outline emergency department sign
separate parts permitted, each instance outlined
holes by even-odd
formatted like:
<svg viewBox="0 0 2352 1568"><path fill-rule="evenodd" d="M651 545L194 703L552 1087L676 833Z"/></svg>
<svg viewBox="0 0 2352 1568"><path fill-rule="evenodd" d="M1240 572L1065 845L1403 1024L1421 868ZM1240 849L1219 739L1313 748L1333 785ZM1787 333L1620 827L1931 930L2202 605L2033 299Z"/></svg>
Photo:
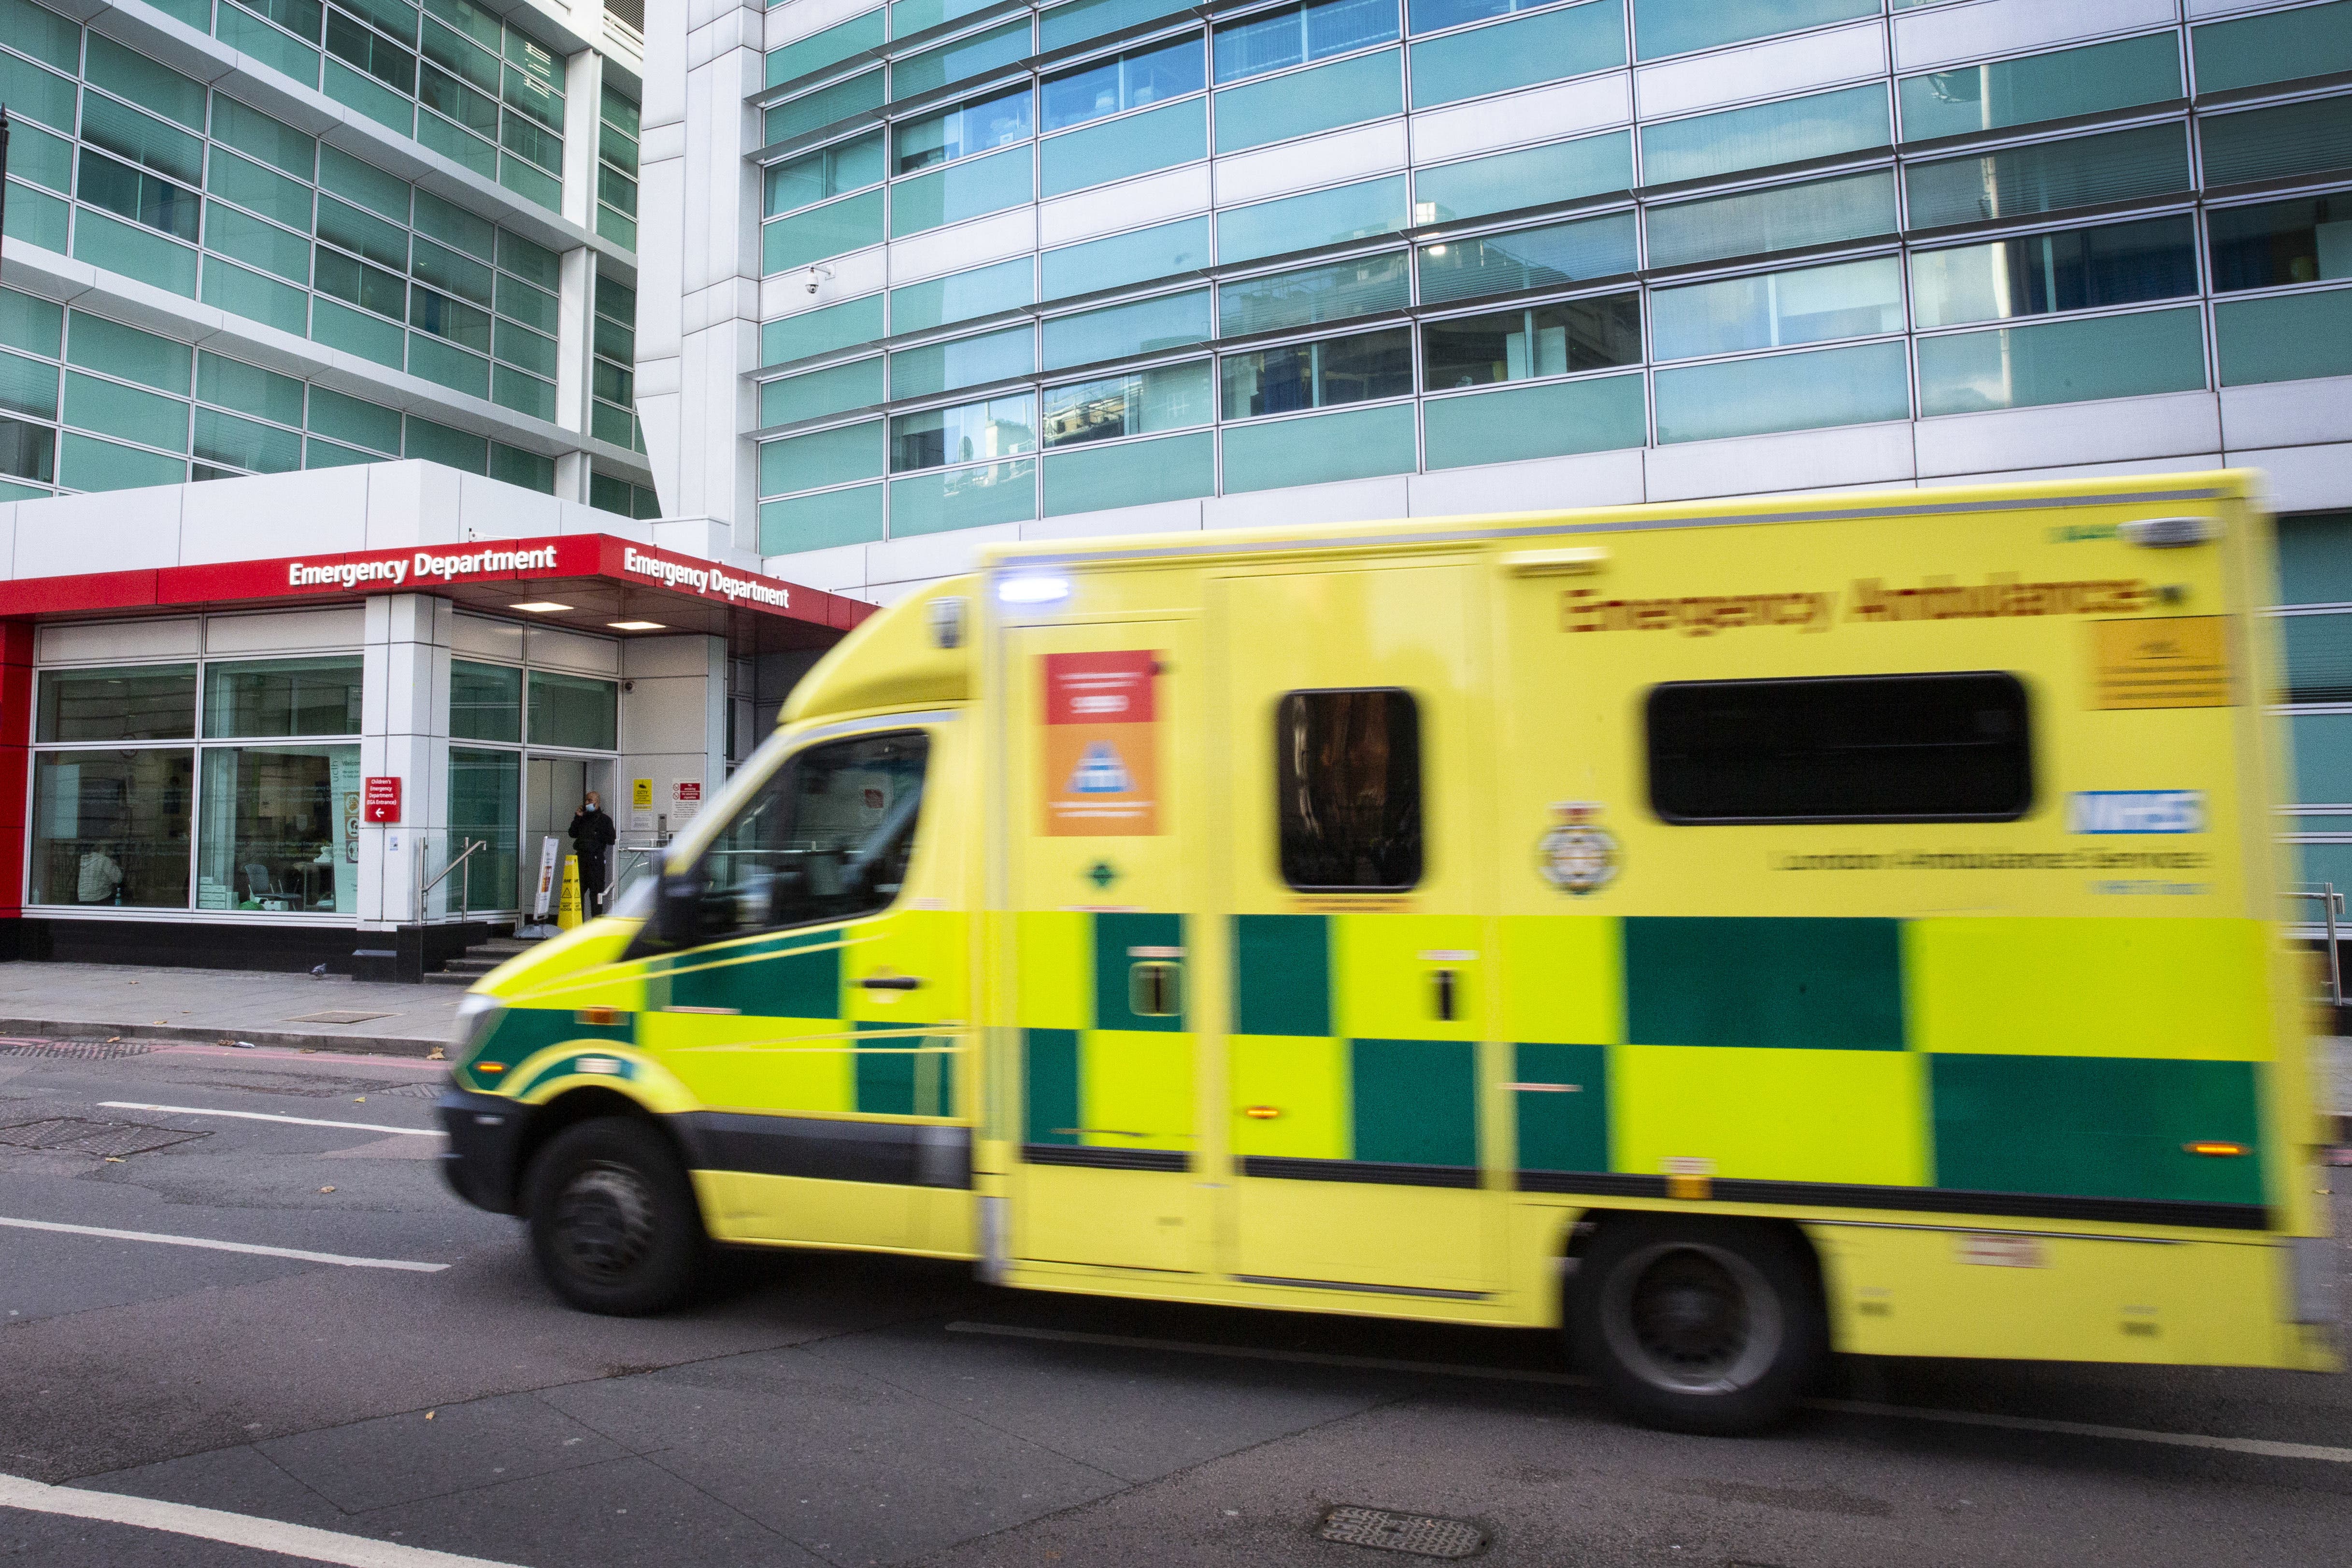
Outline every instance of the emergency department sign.
<svg viewBox="0 0 2352 1568"><path fill-rule="evenodd" d="M1156 836L1161 832L1157 788L1156 653L1150 651L1045 654L1043 658L1045 689L1043 832L1050 837Z"/></svg>

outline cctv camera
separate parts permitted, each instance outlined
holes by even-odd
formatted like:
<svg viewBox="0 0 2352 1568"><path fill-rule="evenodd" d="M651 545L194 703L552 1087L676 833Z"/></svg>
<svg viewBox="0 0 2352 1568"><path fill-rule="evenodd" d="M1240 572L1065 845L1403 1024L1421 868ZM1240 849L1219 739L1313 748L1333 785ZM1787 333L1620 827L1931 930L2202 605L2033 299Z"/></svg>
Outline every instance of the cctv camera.
<svg viewBox="0 0 2352 1568"><path fill-rule="evenodd" d="M832 269L813 264L807 270L805 283L807 291L813 295L818 292L822 282L832 278L833 274Z"/></svg>

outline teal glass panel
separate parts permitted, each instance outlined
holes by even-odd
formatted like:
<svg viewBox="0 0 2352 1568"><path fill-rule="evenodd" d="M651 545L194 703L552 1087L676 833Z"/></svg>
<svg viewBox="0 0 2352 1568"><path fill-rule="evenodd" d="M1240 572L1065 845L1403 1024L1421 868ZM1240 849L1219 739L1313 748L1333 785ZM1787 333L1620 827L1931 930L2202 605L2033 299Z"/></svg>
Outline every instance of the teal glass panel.
<svg viewBox="0 0 2352 1568"><path fill-rule="evenodd" d="M201 184L203 170L203 143L201 139L142 111L97 94L86 94L82 106L81 133L84 141L116 153L130 162L162 173L192 186Z"/></svg>
<svg viewBox="0 0 2352 1568"><path fill-rule="evenodd" d="M1538 8L1550 0L1414 0L1409 5L1410 30L1417 35ZM1622 31L1623 13L1622 0L1610 8Z"/></svg>
<svg viewBox="0 0 2352 1568"><path fill-rule="evenodd" d="M983 157L963 160L891 185L890 232L894 239L1029 202L1033 195L1033 166L1031 150L1024 144Z"/></svg>
<svg viewBox="0 0 2352 1568"><path fill-rule="evenodd" d="M415 108L413 100L380 84L373 78L352 70L337 59L325 60L322 89L327 96L390 128L404 137L414 137Z"/></svg>
<svg viewBox="0 0 2352 1568"><path fill-rule="evenodd" d="M552 422L555 417L555 388L552 383L529 374L503 363L491 366L490 400L500 405L532 417Z"/></svg>
<svg viewBox="0 0 2352 1568"><path fill-rule="evenodd" d="M1223 490L1227 494L1410 472L1416 468L1414 421L1412 405L1392 405L1227 427L1223 432Z"/></svg>
<svg viewBox="0 0 2352 1568"><path fill-rule="evenodd" d="M1603 0L1414 44L1412 47L1412 107L1417 110L1617 67L1626 63L1622 5Z"/></svg>
<svg viewBox="0 0 2352 1568"><path fill-rule="evenodd" d="M54 302L14 289L0 288L0 342L51 359L59 358L64 316L63 308Z"/></svg>
<svg viewBox="0 0 2352 1568"><path fill-rule="evenodd" d="M1033 92L1026 81L930 114L899 121L892 129L894 174L906 174L1028 139L1034 134Z"/></svg>
<svg viewBox="0 0 2352 1568"><path fill-rule="evenodd" d="M1213 422L1216 405L1212 361L1202 359L1047 388L1044 395L1042 437L1046 447L1063 447L1202 426Z"/></svg>
<svg viewBox="0 0 2352 1568"><path fill-rule="evenodd" d="M59 483L67 488L87 491L101 491L183 483L187 480L187 463L184 458L171 458L115 444L67 430L60 444Z"/></svg>
<svg viewBox="0 0 2352 1568"><path fill-rule="evenodd" d="M1035 369L1034 331L1026 321L1009 329L902 351L889 355L891 397L902 399L1027 374Z"/></svg>
<svg viewBox="0 0 2352 1568"><path fill-rule="evenodd" d="M98 433L184 452L188 447L188 405L184 402L68 370L65 376L63 423Z"/></svg>
<svg viewBox="0 0 2352 1568"><path fill-rule="evenodd" d="M1654 358L1665 361L1902 331L1904 321L1901 262L1887 257L1654 290L1651 297Z"/></svg>
<svg viewBox="0 0 2352 1568"><path fill-rule="evenodd" d="M877 68L797 97L765 110L762 135L771 145L879 108L885 100L884 70Z"/></svg>
<svg viewBox="0 0 2352 1568"><path fill-rule="evenodd" d="M881 243L884 193L878 189L845 198L768 224L762 231L762 270L770 275L811 264L818 260Z"/></svg>
<svg viewBox="0 0 2352 1568"><path fill-rule="evenodd" d="M1643 126L1642 133L1644 184L1660 184L1712 177L1741 170L1776 165L1888 145L1893 141L1885 86L1871 84Z"/></svg>
<svg viewBox="0 0 2352 1568"><path fill-rule="evenodd" d="M419 142L492 181L497 177L498 152L490 142L457 126L434 112L420 112L417 134Z"/></svg>
<svg viewBox="0 0 2352 1568"><path fill-rule="evenodd" d="M1038 444L1036 400L1029 394L1011 391L988 399L894 416L890 422L891 470L901 473L982 459L1007 458L1034 451Z"/></svg>
<svg viewBox="0 0 2352 1568"><path fill-rule="evenodd" d="M489 390L489 364L487 359L456 347L427 332L413 331L409 333L407 367L410 373L470 395L488 398Z"/></svg>
<svg viewBox="0 0 2352 1568"><path fill-rule="evenodd" d="M413 276L436 289L488 308L494 302L493 269L427 239L420 233L414 242L410 268Z"/></svg>
<svg viewBox="0 0 2352 1568"><path fill-rule="evenodd" d="M190 391L193 351L184 343L133 328L78 309L72 312L65 358L71 363L182 397Z"/></svg>
<svg viewBox="0 0 2352 1568"><path fill-rule="evenodd" d="M761 324L761 364L779 364L877 339L884 335L883 296L878 293Z"/></svg>
<svg viewBox="0 0 2352 1568"><path fill-rule="evenodd" d="M399 452L401 446L401 416L398 412L319 386L310 390L308 428L340 441L389 454Z"/></svg>
<svg viewBox="0 0 2352 1568"><path fill-rule="evenodd" d="M1038 47L1041 52L1053 50L1165 16L1179 15L1190 9L1171 0L1076 0L1070 4L1055 5L1040 13Z"/></svg>
<svg viewBox="0 0 2352 1568"><path fill-rule="evenodd" d="M1874 172L1649 208L1646 213L1651 266L1667 267L1887 235L1895 231L1894 177L1890 172Z"/></svg>
<svg viewBox="0 0 2352 1568"><path fill-rule="evenodd" d="M414 226L417 232L488 263L492 259L498 233L493 224L426 191L416 191ZM511 269L553 279L555 269L552 255L510 235L507 244L510 258L520 247L536 251L546 259L542 267L518 266L513 258L507 262ZM488 296L476 295L486 303Z"/></svg>
<svg viewBox="0 0 2352 1568"><path fill-rule="evenodd" d="M205 303L255 320L298 336L307 336L310 297L307 290L263 276L215 258L205 261L200 298Z"/></svg>
<svg viewBox="0 0 2352 1568"><path fill-rule="evenodd" d="M493 353L497 359L551 379L558 374L556 340L502 320L496 323Z"/></svg>
<svg viewBox="0 0 2352 1568"><path fill-rule="evenodd" d="M1206 158L1206 100L1195 98L1047 139L1041 145L1041 179L1045 195L1048 196Z"/></svg>
<svg viewBox="0 0 2352 1568"><path fill-rule="evenodd" d="M766 53L765 81L771 87L818 71L864 52L880 47L885 41L884 10L877 8Z"/></svg>
<svg viewBox="0 0 2352 1568"><path fill-rule="evenodd" d="M4 230L9 239L62 254L67 248L71 209L68 203L17 184L7 188Z"/></svg>
<svg viewBox="0 0 2352 1568"><path fill-rule="evenodd" d="M1612 212L1609 216L1479 237L1476 240L1445 240L1421 247L1421 298L1425 304L1528 289L1545 289L1569 282L1585 282L1634 270L1634 219L1630 212Z"/></svg>
<svg viewBox="0 0 2352 1568"><path fill-rule="evenodd" d="M410 221L412 191L407 183L331 146L321 146L319 155L318 184L323 191L343 197L404 226Z"/></svg>
<svg viewBox="0 0 2352 1568"><path fill-rule="evenodd" d="M403 450L404 457L433 461L470 473L488 474L487 439L411 415L405 422L405 439Z"/></svg>
<svg viewBox="0 0 2352 1568"><path fill-rule="evenodd" d="M70 192L74 144L64 138L47 134L27 122L11 121L6 173L14 177L45 186L64 195Z"/></svg>
<svg viewBox="0 0 2352 1568"><path fill-rule="evenodd" d="M2057 321L2029 326L1919 339L1920 411L1923 416L2200 389L2207 385L2200 313L2193 308L2111 317Z"/></svg>
<svg viewBox="0 0 2352 1568"><path fill-rule="evenodd" d="M322 295L313 297L310 339L394 368L403 368L404 333L399 326L367 313L353 310Z"/></svg>
<svg viewBox="0 0 2352 1568"><path fill-rule="evenodd" d="M225 142L287 174L310 181L316 173L317 148L315 140L224 94L216 95L213 101L212 133L215 141Z"/></svg>
<svg viewBox="0 0 2352 1568"><path fill-rule="evenodd" d="M0 408L42 419L57 418L59 370L54 363L8 353L0 353Z"/></svg>
<svg viewBox="0 0 2352 1568"><path fill-rule="evenodd" d="M20 116L47 124L61 132L71 132L76 127L77 84L68 76L57 74L5 53L0 53L0 93L4 93L13 119Z"/></svg>
<svg viewBox="0 0 2352 1568"><path fill-rule="evenodd" d="M1910 224L1919 229L2186 192L2190 186L2185 126L2163 124L2023 146L1991 153L1911 164L1906 173Z"/></svg>
<svg viewBox="0 0 2352 1568"><path fill-rule="evenodd" d="M497 262L499 267L547 290L555 290L560 285L560 262L555 253L508 231L500 230L497 234ZM600 277L598 281L599 307L603 305L603 296L609 280Z"/></svg>
<svg viewBox="0 0 2352 1568"><path fill-rule="evenodd" d="M2280 584L2279 603L2290 605L2352 604L2352 511L2279 519L2277 525L2278 568ZM2291 640L2288 659L2294 658Z"/></svg>
<svg viewBox="0 0 2352 1568"><path fill-rule="evenodd" d="M879 541L884 537L882 485L878 483L760 503L760 552L766 556Z"/></svg>
<svg viewBox="0 0 2352 1568"><path fill-rule="evenodd" d="M1913 142L1994 130L2168 100L2182 96L2178 36L2169 32L1902 79L1898 85L1904 140Z"/></svg>
<svg viewBox="0 0 2352 1568"><path fill-rule="evenodd" d="M89 37L84 71L84 79L126 100L168 117L194 132L203 132L206 125L206 90L204 86L99 32Z"/></svg>
<svg viewBox="0 0 2352 1568"><path fill-rule="evenodd" d="M2334 97L2246 112L2200 118L2200 130L2206 184L2217 185L2336 170L2352 165L2352 98Z"/></svg>
<svg viewBox="0 0 2352 1568"><path fill-rule="evenodd" d="M212 0L161 0L158 8L169 16L199 32L205 31L208 25Z"/></svg>
<svg viewBox="0 0 2352 1568"><path fill-rule="evenodd" d="M1043 463L1043 513L1048 517L1207 497L1216 492L1213 437L1206 431L1150 441L1129 442L1047 455Z"/></svg>
<svg viewBox="0 0 2352 1568"><path fill-rule="evenodd" d="M1580 139L1486 156L1415 171L1414 188L1419 221L1425 223L1472 217L1629 189L1633 180L1630 132L1617 131Z"/></svg>
<svg viewBox="0 0 2352 1568"><path fill-rule="evenodd" d="M1306 4L1279 7L1216 27L1213 38L1214 76L1219 82L1229 82L1393 41L1400 36L1397 0L1306 0Z"/></svg>
<svg viewBox="0 0 2352 1568"><path fill-rule="evenodd" d="M897 0L890 7L890 34L893 38L904 39L922 31L946 24L982 9L992 0Z"/></svg>
<svg viewBox="0 0 2352 1568"><path fill-rule="evenodd" d="M890 290L890 315L896 332L905 332L926 330L1033 303L1034 296L1034 264L1029 257L1024 257Z"/></svg>
<svg viewBox="0 0 2352 1568"><path fill-rule="evenodd" d="M1203 289L1047 320L1043 324L1044 368L1048 371L1204 342L1212 336L1209 290Z"/></svg>
<svg viewBox="0 0 2352 1568"><path fill-rule="evenodd" d="M49 499L54 492L33 486L21 484L6 480L0 480L0 502L9 501Z"/></svg>
<svg viewBox="0 0 2352 1568"><path fill-rule="evenodd" d="M303 424L304 384L298 379L206 352L198 353L195 393L198 399L299 428Z"/></svg>
<svg viewBox="0 0 2352 1568"><path fill-rule="evenodd" d="M1201 216L1046 251L1042 255L1043 299L1050 300L1142 282L1205 268L1210 264L1210 218Z"/></svg>
<svg viewBox="0 0 2352 1568"><path fill-rule="evenodd" d="M1032 52L1030 20L1025 16L894 62L891 68L894 97L907 98L992 71L1024 58Z"/></svg>
<svg viewBox="0 0 2352 1568"><path fill-rule="evenodd" d="M1511 389L1494 393L1429 400L1423 410L1428 468L1433 470L1643 447L1647 440L1643 377L1632 374Z"/></svg>
<svg viewBox="0 0 2352 1568"><path fill-rule="evenodd" d="M1219 335L1230 338L1403 309L1411 302L1407 256L1401 252L1255 278L1222 285L1218 290Z"/></svg>
<svg viewBox="0 0 2352 1568"><path fill-rule="evenodd" d="M1032 520L1037 516L1036 459L1025 458L978 467L922 474L890 481L890 536L899 538Z"/></svg>
<svg viewBox="0 0 2352 1568"><path fill-rule="evenodd" d="M2352 192L2339 191L2277 203L2212 208L2209 214L2214 291L2222 292L2352 278Z"/></svg>
<svg viewBox="0 0 2352 1568"><path fill-rule="evenodd" d="M2294 714L2289 719L2294 753L2297 802L2310 804L2352 804L2352 714ZM2352 824L2344 824L2337 830L2352 830ZM2315 913L2315 905L2306 905L2306 909Z"/></svg>
<svg viewBox="0 0 2352 1568"><path fill-rule="evenodd" d="M1142 45L1119 54L1107 56L1045 76L1042 85L1039 122L1045 132L1058 131L1202 91L1206 87L1206 60L1202 34L1189 31L1175 37Z"/></svg>
<svg viewBox="0 0 2352 1568"><path fill-rule="evenodd" d="M1216 151L1223 154L1402 112L1402 75L1400 51L1394 49L1347 58L1281 77L1220 90L1215 94Z"/></svg>
<svg viewBox="0 0 2352 1568"><path fill-rule="evenodd" d="M509 153L500 158L499 182L502 186L551 211L561 210L561 184L555 177L518 159Z"/></svg>
<svg viewBox="0 0 2352 1568"><path fill-rule="evenodd" d="M877 420L767 442L760 445L759 489L765 496L881 477L884 462L883 424Z"/></svg>
<svg viewBox="0 0 2352 1568"><path fill-rule="evenodd" d="M884 132L877 130L769 167L764 171L765 213L772 216L883 181L885 174Z"/></svg>
<svg viewBox="0 0 2352 1568"><path fill-rule="evenodd" d="M1740 0L1735 5L1720 0L1632 0L1637 58L1647 60L1879 13L1878 0Z"/></svg>
<svg viewBox="0 0 2352 1568"><path fill-rule="evenodd" d="M228 151L215 147L209 160L207 189L272 220L308 235L312 229L313 197L310 187Z"/></svg>
<svg viewBox="0 0 2352 1568"><path fill-rule="evenodd" d="M2202 94L2352 70L2352 0L2326 4L2199 26L2191 31L2198 89Z"/></svg>
<svg viewBox="0 0 2352 1568"><path fill-rule="evenodd" d="M194 455L207 462L264 473L292 471L300 468L302 438L299 432L286 430L211 408L200 406L194 410Z"/></svg>
<svg viewBox="0 0 2352 1568"><path fill-rule="evenodd" d="M2221 383L2226 386L2352 374L2352 290L2333 290L2219 302L2214 309Z"/></svg>
<svg viewBox="0 0 2352 1568"><path fill-rule="evenodd" d="M11 47L71 73L79 72L82 29L69 19L26 0L0 0L0 31Z"/></svg>
<svg viewBox="0 0 2352 1568"><path fill-rule="evenodd" d="M1910 405L1903 344L1888 342L1663 370L1654 373L1658 443L1664 444L1908 418Z"/></svg>
<svg viewBox="0 0 2352 1568"><path fill-rule="evenodd" d="M217 202L210 205L205 216L205 243L208 248L258 267L295 284L308 283L311 246L303 237L252 217Z"/></svg>
<svg viewBox="0 0 2352 1568"><path fill-rule="evenodd" d="M764 427L795 423L881 403L885 397L882 357L875 357L760 384L759 424Z"/></svg>
<svg viewBox="0 0 2352 1568"><path fill-rule="evenodd" d="M321 58L319 50L301 43L236 5L225 0L215 7L213 33L225 44L315 90L320 81Z"/></svg>
<svg viewBox="0 0 2352 1568"><path fill-rule="evenodd" d="M1224 211L1217 216L1219 261L1227 264L1399 231L1408 225L1407 176L1398 174Z"/></svg>
<svg viewBox="0 0 2352 1568"><path fill-rule="evenodd" d="M317 229L320 237L394 271L404 271L408 268L410 234L405 226L384 222L331 197L321 197L317 209Z"/></svg>
<svg viewBox="0 0 2352 1568"><path fill-rule="evenodd" d="M553 493L554 460L548 457L494 442L490 448L490 478L543 493Z"/></svg>

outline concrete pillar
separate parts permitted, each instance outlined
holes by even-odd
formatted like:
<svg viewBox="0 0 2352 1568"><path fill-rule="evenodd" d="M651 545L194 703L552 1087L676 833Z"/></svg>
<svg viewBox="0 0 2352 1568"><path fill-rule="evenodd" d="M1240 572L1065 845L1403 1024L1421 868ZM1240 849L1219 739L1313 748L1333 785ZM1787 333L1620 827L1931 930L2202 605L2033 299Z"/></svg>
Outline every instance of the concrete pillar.
<svg viewBox="0 0 2352 1568"><path fill-rule="evenodd" d="M592 48L568 57L565 80L566 115L562 205L562 216L593 232L596 228L596 192L601 129L603 58ZM601 37L601 27L589 37Z"/></svg>
<svg viewBox="0 0 2352 1568"><path fill-rule="evenodd" d="M625 845L650 843L664 827L674 836L715 796L725 777L728 658L723 637L688 636L631 638L622 646L623 685L619 703L620 757L614 788L616 822ZM701 798L682 820L677 788L682 781L698 784ZM652 804L638 809L631 797L634 780L650 781Z"/></svg>
<svg viewBox="0 0 2352 1568"><path fill-rule="evenodd" d="M446 864L449 851L447 819L449 645L451 606L444 600L420 594L372 596L365 602L362 752L362 776L397 778L402 784L402 816L398 824L362 826L360 844L358 940L353 971L363 978L420 979L427 960L426 927L442 910L454 879L445 879L427 899L419 890Z"/></svg>

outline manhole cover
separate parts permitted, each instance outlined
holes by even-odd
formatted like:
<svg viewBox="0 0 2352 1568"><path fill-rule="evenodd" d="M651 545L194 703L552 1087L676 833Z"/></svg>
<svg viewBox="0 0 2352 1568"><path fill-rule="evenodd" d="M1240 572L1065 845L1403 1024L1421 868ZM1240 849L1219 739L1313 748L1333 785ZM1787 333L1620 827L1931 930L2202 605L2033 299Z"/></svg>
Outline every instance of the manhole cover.
<svg viewBox="0 0 2352 1568"><path fill-rule="evenodd" d="M327 1011L291 1018L286 1021L329 1025L352 1025L395 1015L384 1012L348 1011Z"/></svg>
<svg viewBox="0 0 2352 1568"><path fill-rule="evenodd" d="M153 1042L126 1040L110 1042L15 1038L0 1038L0 1056L44 1056L82 1059L110 1059L149 1053L155 1048Z"/></svg>
<svg viewBox="0 0 2352 1568"><path fill-rule="evenodd" d="M1469 1521L1343 1504L1328 1510L1318 1531L1323 1540L1446 1559L1459 1559L1474 1555L1486 1542L1485 1531Z"/></svg>
<svg viewBox="0 0 2352 1568"><path fill-rule="evenodd" d="M415 1100L437 1100L444 1091L445 1086L436 1081L404 1086L382 1091L380 1097Z"/></svg>
<svg viewBox="0 0 2352 1568"><path fill-rule="evenodd" d="M0 1144L36 1150L68 1150L94 1155L121 1157L151 1152L208 1136L209 1132L177 1130L139 1124L99 1121L69 1118L56 1118L0 1127Z"/></svg>

